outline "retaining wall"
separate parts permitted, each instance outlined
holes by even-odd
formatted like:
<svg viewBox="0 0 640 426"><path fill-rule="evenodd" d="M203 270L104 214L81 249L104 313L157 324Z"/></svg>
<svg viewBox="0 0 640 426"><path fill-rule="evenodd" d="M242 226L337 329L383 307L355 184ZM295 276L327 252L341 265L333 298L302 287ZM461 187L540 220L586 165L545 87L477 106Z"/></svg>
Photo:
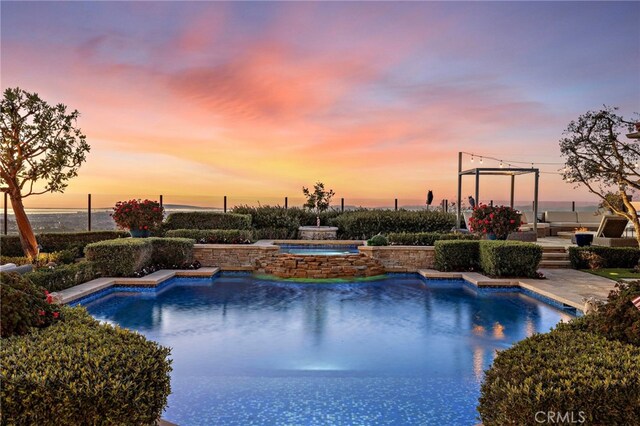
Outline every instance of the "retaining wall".
<svg viewBox="0 0 640 426"><path fill-rule="evenodd" d="M256 259L256 273L272 275L282 278L339 278L368 277L385 274L385 269L377 260L362 254L357 254L341 256L279 254Z"/></svg>
<svg viewBox="0 0 640 426"><path fill-rule="evenodd" d="M358 246L359 252L380 262L388 272L415 272L421 269L433 269L435 262L435 252L433 246Z"/></svg>

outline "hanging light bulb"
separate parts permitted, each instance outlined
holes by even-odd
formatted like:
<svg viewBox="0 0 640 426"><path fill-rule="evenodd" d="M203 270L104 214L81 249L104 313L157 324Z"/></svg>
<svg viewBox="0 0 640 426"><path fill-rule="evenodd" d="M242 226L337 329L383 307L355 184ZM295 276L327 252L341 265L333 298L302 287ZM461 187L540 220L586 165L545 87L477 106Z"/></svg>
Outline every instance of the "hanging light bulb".
<svg viewBox="0 0 640 426"><path fill-rule="evenodd" d="M500 163L499 167L502 168L503 167L503 163L501 159L500 162Z"/></svg>
<svg viewBox="0 0 640 426"><path fill-rule="evenodd" d="M483 159L484 158L480 157L480 164L483 164Z"/></svg>
<svg viewBox="0 0 640 426"><path fill-rule="evenodd" d="M471 158L471 163L475 162L474 161L474 156L472 153Z"/></svg>

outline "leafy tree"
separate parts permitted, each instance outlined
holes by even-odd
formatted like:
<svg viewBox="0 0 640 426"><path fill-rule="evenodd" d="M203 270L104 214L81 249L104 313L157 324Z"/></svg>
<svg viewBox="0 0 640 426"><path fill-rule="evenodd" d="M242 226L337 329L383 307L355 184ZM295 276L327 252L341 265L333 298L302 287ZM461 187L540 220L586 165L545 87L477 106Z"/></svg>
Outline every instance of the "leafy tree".
<svg viewBox="0 0 640 426"><path fill-rule="evenodd" d="M9 194L23 249L27 256L34 257L38 254L37 242L23 204L24 198L49 192L64 192L70 178L77 176L78 168L86 159L86 154L90 149L85 136L75 124L79 115L77 109L67 114L67 107L62 104L51 106L34 93L30 93L18 88L10 88L5 90L0 106L0 128L2 135L0 146L0 191Z"/></svg>
<svg viewBox="0 0 640 426"><path fill-rule="evenodd" d="M325 190L324 183L318 182L314 185L313 192L303 186L303 193L307 200L304 207L316 212L317 226L320 226L320 213L329 209L331 199L335 194L333 190Z"/></svg>
<svg viewBox="0 0 640 426"><path fill-rule="evenodd" d="M598 111L590 111L582 115L575 121L570 122L560 142L561 153L566 160L563 176L566 181L584 186L592 193L601 198L601 205L617 215L627 218L634 226L636 237L640 244L640 223L637 212L631 201L634 192L640 189L640 170L638 166L640 159L640 149L637 142L621 134L634 130L634 122L626 120L616 112L618 108L606 107Z"/></svg>

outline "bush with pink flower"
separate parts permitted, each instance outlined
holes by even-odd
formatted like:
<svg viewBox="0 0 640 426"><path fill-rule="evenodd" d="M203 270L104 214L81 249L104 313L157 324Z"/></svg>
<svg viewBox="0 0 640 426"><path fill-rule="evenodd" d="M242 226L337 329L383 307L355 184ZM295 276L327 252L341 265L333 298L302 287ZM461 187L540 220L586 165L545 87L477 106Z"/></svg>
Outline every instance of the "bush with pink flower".
<svg viewBox="0 0 640 426"><path fill-rule="evenodd" d="M484 204L480 204L474 208L472 217L469 220L470 231L486 235L490 238L505 240L510 233L515 231L521 226L521 218L520 213L516 210L507 206L491 206Z"/></svg>
<svg viewBox="0 0 640 426"><path fill-rule="evenodd" d="M158 202L145 199L146 200L133 200L117 202L111 215L118 226L123 229L128 229L133 234L141 234L148 235L150 231L155 229L162 223L164 216L164 209Z"/></svg>

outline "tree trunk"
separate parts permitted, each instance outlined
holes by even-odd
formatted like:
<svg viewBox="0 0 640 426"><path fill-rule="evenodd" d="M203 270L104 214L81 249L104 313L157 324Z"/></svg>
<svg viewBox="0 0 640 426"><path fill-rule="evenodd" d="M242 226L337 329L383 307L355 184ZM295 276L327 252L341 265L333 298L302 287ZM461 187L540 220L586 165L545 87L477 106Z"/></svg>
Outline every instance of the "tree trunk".
<svg viewBox="0 0 640 426"><path fill-rule="evenodd" d="M30 222L25 212L23 202L20 196L10 192L9 194L14 214L22 247L25 255L32 259L38 256L38 245Z"/></svg>

